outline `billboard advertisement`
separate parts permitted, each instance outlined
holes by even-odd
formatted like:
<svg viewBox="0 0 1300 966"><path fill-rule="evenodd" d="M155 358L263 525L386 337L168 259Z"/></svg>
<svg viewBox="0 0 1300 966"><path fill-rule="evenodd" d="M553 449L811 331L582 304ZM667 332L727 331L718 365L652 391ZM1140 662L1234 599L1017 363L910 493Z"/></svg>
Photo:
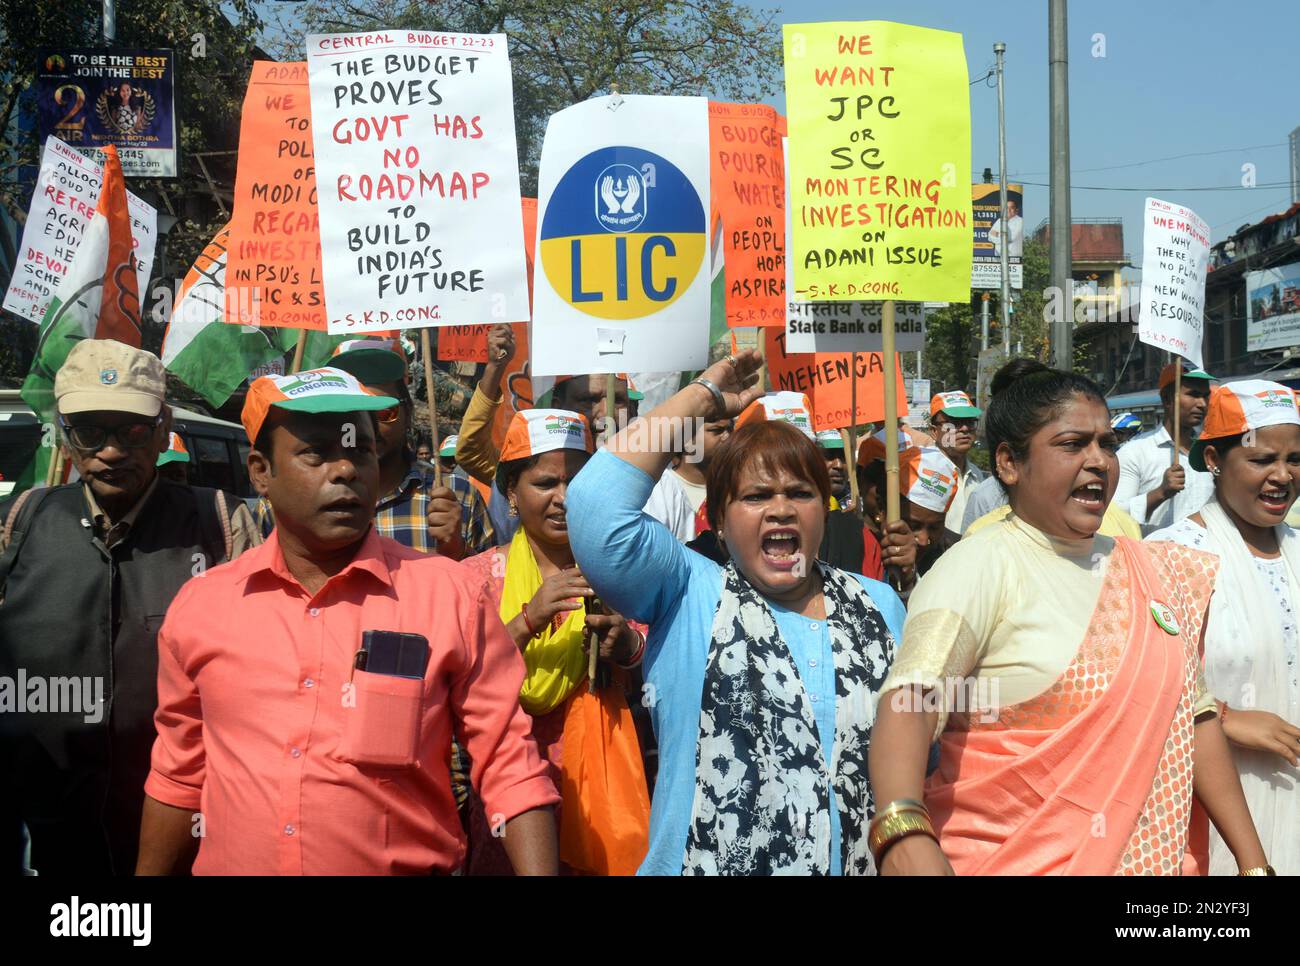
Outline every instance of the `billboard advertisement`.
<svg viewBox="0 0 1300 966"><path fill-rule="evenodd" d="M1001 249L1004 242L1008 247L1008 265L1012 288L1019 289L1023 287L1022 259L1024 227L1022 186L1008 183L1007 190L1008 224L1004 227L1001 220L1000 205L1000 186L995 183L974 183L972 187L972 215L974 242L972 269L972 289L1001 289L1000 260Z"/></svg>
<svg viewBox="0 0 1300 966"><path fill-rule="evenodd" d="M51 134L78 150L99 149L110 143L116 146L126 177L175 177L177 173L177 141L174 113L174 58L172 50L71 48L46 48L39 52L35 84L39 135L42 141Z"/></svg>
<svg viewBox="0 0 1300 966"><path fill-rule="evenodd" d="M1269 269L1247 273L1246 278L1247 304L1247 350L1251 352L1300 345L1300 261Z"/></svg>

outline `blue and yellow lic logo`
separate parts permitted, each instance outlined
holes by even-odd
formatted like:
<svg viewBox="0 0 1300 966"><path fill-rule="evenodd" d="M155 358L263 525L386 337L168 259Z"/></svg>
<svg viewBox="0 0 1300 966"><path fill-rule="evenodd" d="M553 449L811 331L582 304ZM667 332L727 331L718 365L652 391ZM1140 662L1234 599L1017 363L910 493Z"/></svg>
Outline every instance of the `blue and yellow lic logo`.
<svg viewBox="0 0 1300 966"><path fill-rule="evenodd" d="M650 315L669 305L688 289L704 261L707 241L705 212L694 186L676 166L652 152L632 147L607 147L588 154L564 173L552 194L543 217L540 238L541 265L553 289L576 310L604 319L632 319Z"/></svg>

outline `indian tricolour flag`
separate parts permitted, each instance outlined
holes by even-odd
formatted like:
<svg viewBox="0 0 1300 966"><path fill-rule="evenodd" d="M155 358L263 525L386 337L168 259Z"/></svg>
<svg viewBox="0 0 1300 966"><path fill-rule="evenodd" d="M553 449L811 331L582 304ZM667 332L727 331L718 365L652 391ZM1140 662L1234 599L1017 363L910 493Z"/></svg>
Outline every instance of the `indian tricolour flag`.
<svg viewBox="0 0 1300 966"><path fill-rule="evenodd" d="M136 347L141 343L140 305L127 194L118 155L111 144L102 149L105 157L103 180L96 211L40 323L36 355L20 393L46 428L55 424L54 379L74 344L86 338L113 339ZM19 480L16 489L22 489L45 478L54 450L54 433L46 431L32 464Z"/></svg>
<svg viewBox="0 0 1300 966"><path fill-rule="evenodd" d="M300 330L226 323L226 272L230 225L223 227L199 256L181 284L162 348L164 366L214 407L223 405L254 369L276 360L295 348ZM302 367L306 369L324 366L340 337L330 337L324 332L308 332ZM255 306L247 306L245 316L255 316Z"/></svg>

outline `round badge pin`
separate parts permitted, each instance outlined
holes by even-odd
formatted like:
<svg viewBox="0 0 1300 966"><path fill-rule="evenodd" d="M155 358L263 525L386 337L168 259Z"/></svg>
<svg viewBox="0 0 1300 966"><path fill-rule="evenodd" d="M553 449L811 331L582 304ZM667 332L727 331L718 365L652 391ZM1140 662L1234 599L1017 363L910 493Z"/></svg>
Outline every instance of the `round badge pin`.
<svg viewBox="0 0 1300 966"><path fill-rule="evenodd" d="M1150 606L1152 616L1160 628L1170 635L1178 635L1180 631L1174 612L1164 603L1152 600Z"/></svg>

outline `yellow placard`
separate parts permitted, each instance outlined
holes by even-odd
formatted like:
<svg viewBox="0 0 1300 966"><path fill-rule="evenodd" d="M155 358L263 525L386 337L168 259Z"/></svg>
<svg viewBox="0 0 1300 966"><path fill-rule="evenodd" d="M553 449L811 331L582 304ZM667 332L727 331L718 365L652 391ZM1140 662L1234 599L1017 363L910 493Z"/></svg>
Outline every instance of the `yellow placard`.
<svg viewBox="0 0 1300 966"><path fill-rule="evenodd" d="M961 34L883 21L792 24L784 26L785 79L787 100L792 231L788 254L793 264L795 299L810 301L861 299L965 302L970 296L972 249L969 81Z"/></svg>

